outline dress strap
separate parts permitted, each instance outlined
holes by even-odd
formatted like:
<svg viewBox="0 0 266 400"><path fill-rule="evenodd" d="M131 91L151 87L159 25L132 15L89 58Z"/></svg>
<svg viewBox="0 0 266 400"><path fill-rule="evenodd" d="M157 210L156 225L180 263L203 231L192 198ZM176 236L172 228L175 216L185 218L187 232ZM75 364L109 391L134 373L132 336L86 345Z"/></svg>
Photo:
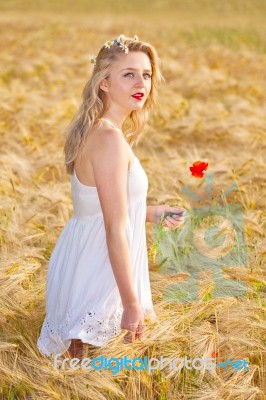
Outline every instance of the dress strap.
<svg viewBox="0 0 266 400"><path fill-rule="evenodd" d="M120 131L121 133L122 131L122 130L118 128L108 120L104 118L100 118L100 120L103 120L110 124L112 127Z"/></svg>

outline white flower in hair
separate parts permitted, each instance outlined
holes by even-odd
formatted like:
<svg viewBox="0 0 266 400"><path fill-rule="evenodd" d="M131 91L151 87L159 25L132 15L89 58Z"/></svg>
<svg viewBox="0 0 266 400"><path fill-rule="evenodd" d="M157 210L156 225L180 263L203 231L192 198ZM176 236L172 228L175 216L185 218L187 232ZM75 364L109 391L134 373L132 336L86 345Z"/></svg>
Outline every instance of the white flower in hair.
<svg viewBox="0 0 266 400"><path fill-rule="evenodd" d="M94 55L90 55L89 58L91 64L93 64L93 68L96 64L96 56Z"/></svg>
<svg viewBox="0 0 266 400"><path fill-rule="evenodd" d="M104 45L105 48L109 48L115 43L117 43L120 48L127 54L129 53L129 51L128 46L124 43L125 35L122 34L117 38L111 41L112 40L108 40ZM96 58L98 58L94 55L90 55L89 58L91 65L92 63L94 68L96 64ZM138 38L136 34L134 37L135 40L138 40Z"/></svg>
<svg viewBox="0 0 266 400"><path fill-rule="evenodd" d="M124 50L127 55L128 51L129 53L128 46L124 44L121 46L122 50Z"/></svg>
<svg viewBox="0 0 266 400"><path fill-rule="evenodd" d="M117 39L118 42L123 42L125 38L125 35L121 34L123 35L120 35Z"/></svg>
<svg viewBox="0 0 266 400"><path fill-rule="evenodd" d="M125 50L125 53L128 53L129 52L128 47L124 42L125 36L126 35L121 34L123 35L120 35L117 39L116 37L115 41L124 52Z"/></svg>
<svg viewBox="0 0 266 400"><path fill-rule="evenodd" d="M104 48L110 48L114 43L114 41L107 41L104 46L106 47Z"/></svg>

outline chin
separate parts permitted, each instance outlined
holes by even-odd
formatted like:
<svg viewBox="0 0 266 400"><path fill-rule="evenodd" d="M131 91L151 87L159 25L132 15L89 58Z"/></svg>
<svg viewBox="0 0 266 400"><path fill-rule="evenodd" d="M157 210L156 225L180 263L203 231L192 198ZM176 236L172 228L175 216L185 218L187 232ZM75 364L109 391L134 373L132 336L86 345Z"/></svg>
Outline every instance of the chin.
<svg viewBox="0 0 266 400"><path fill-rule="evenodd" d="M145 103L140 103L142 104L137 104L132 107L132 109L137 110L142 109L144 104Z"/></svg>

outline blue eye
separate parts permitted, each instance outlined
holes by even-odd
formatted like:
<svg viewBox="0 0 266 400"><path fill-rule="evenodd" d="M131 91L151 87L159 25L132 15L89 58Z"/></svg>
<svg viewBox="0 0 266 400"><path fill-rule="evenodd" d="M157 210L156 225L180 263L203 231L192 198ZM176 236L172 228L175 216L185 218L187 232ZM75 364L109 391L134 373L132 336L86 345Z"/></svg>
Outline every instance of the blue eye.
<svg viewBox="0 0 266 400"><path fill-rule="evenodd" d="M151 75L147 73L143 74L145 75L148 75L149 78L151 78ZM133 73L128 73L123 76L128 76L129 74L133 75Z"/></svg>

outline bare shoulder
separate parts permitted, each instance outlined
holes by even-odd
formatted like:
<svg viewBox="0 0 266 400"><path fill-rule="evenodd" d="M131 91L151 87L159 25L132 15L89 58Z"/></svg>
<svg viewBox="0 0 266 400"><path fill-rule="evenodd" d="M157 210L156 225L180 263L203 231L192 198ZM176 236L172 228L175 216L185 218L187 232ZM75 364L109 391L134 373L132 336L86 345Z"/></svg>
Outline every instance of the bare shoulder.
<svg viewBox="0 0 266 400"><path fill-rule="evenodd" d="M92 127L86 135L85 142L85 147L89 152L93 152L94 148L96 148L102 144L106 137L107 137L114 134L119 135L113 128L109 127L101 127L96 125Z"/></svg>
<svg viewBox="0 0 266 400"><path fill-rule="evenodd" d="M89 186L97 186L96 177L96 170L104 173L104 170L112 171L112 168L120 168L129 170L131 163L131 153L128 147L129 147L123 135L116 131L115 129L107 127L92 128L85 139L84 146L81 147L75 161L75 170L80 181Z"/></svg>
<svg viewBox="0 0 266 400"><path fill-rule="evenodd" d="M126 148L124 149L127 150L126 141L121 134L120 135L117 131L110 127L102 127L94 126L89 132L86 137L83 146L81 146L77 159L81 159L81 153L85 155L83 162L90 165L92 168L92 162L97 156L103 145L104 146L112 146L112 142L116 141L117 145L119 143ZM127 153L130 155L130 152Z"/></svg>
<svg viewBox="0 0 266 400"><path fill-rule="evenodd" d="M129 171L133 161L132 152L125 138L116 130L110 127L100 127L94 126L86 136L84 143L80 147L74 162L74 166L75 172L80 182L91 187L96 187L99 183L98 172L100 172L105 180L110 178L110 174L116 175L116 170ZM107 170L109 172L107 177L106 174Z"/></svg>
<svg viewBox="0 0 266 400"><path fill-rule="evenodd" d="M106 128L101 131L97 136L94 143L94 150L92 154L91 160L93 166L99 166L99 164L105 165L107 167L110 163L113 165L119 162L123 164L128 164L130 160L128 148L125 140L122 135L118 134L119 133L111 128Z"/></svg>

